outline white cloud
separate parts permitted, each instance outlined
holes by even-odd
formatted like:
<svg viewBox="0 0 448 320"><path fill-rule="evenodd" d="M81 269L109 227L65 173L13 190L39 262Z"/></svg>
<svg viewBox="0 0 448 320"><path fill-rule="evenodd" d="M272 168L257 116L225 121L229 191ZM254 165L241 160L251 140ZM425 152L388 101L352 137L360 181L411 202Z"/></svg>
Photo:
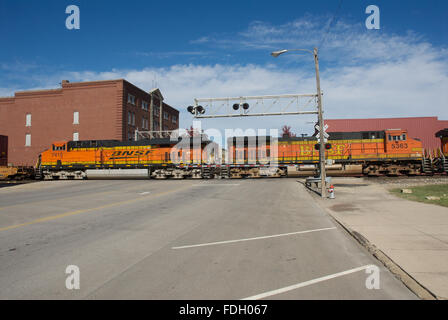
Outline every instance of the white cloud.
<svg viewBox="0 0 448 320"><path fill-rule="evenodd" d="M209 37L201 37L198 39L190 41L191 44L196 44L205 43L210 41Z"/></svg>
<svg viewBox="0 0 448 320"><path fill-rule="evenodd" d="M235 34L222 34L203 37L208 40L203 44L211 47L228 48L235 50L252 50L256 49L271 50L277 50L287 48L308 48L319 47L321 58L339 64L357 64L361 62L372 62L399 61L414 54L423 55L431 55L446 59L447 49L435 49L430 43L426 42L424 37L410 30L405 35L398 35L382 30L367 30L362 22L351 23L341 19L332 19L335 17L328 15L305 15L295 20L278 25L273 25L267 22L257 21L250 23L247 29ZM304 55L289 55L288 59L303 59Z"/></svg>
<svg viewBox="0 0 448 320"><path fill-rule="evenodd" d="M321 75L324 94L324 109L328 118L408 116L438 116L448 120L448 67L446 63L423 56L413 55L400 62L390 62L366 65L333 68L323 71ZM111 73L76 73L75 79L82 80L117 78L122 77L146 90L150 89L152 79L157 78L167 102L182 111L181 124L185 127L191 124L191 115L185 112L186 106L191 105L194 98L297 93L308 93L315 92L315 83L314 74L305 73L298 69L284 70L271 66L243 65L239 66L221 65L206 66L196 65L176 65L169 68L122 71ZM206 120L206 125L222 128L237 125L241 127L270 128L278 128L283 124L292 125L296 132L310 132L311 125L304 127L305 122L313 118L309 116L303 118L295 116L293 117L281 117L236 119Z"/></svg>
<svg viewBox="0 0 448 320"><path fill-rule="evenodd" d="M177 56L200 56L200 57L209 55L210 53L206 51L177 51L157 52L139 52L141 51L134 53L138 56L150 57L163 58L169 58Z"/></svg>

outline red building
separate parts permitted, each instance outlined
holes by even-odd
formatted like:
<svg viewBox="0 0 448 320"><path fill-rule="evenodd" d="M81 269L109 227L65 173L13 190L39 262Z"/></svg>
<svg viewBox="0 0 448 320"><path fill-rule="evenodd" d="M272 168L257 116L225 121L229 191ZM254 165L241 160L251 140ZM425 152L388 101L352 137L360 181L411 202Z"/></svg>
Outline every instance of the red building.
<svg viewBox="0 0 448 320"><path fill-rule="evenodd" d="M51 143L55 141L88 140L125 140L133 138L135 130L146 131L174 130L179 128L179 111L163 102L164 98L158 88L147 92L141 89L123 79L113 80L71 83L64 79L59 89L16 92L13 97L0 98L0 134L8 136L8 162L17 165L35 165L39 153L50 147Z"/></svg>
<svg viewBox="0 0 448 320"><path fill-rule="evenodd" d="M406 118L383 118L361 119L328 119L324 121L329 127L327 132L340 132L363 131L374 131L390 129L406 129L410 138L416 138L421 140L425 149L435 149L440 148L441 144L440 139L435 137L436 132L445 128L448 128L448 120L438 120L438 117L410 117Z"/></svg>

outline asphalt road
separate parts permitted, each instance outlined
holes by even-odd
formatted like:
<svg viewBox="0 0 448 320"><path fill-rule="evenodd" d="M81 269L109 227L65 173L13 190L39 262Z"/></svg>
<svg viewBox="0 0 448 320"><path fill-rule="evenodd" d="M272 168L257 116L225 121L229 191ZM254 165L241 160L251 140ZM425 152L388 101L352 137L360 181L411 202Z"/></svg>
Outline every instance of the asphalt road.
<svg viewBox="0 0 448 320"><path fill-rule="evenodd" d="M411 292L317 206L312 197L295 179L261 179L255 180L207 180L159 181L152 180L116 181L57 181L41 182L0 189L0 299L232 299L255 298L278 299L416 299L415 295ZM80 271L80 289L67 290L65 269L69 265L77 265ZM370 264L380 267L379 289L368 289L365 284L368 275L365 270Z"/></svg>

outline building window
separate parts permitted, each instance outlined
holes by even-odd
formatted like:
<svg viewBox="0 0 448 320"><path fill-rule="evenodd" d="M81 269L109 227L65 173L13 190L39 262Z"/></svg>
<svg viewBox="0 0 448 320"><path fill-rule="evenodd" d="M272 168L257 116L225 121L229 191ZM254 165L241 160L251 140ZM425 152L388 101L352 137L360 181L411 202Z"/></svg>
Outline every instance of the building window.
<svg viewBox="0 0 448 320"><path fill-rule="evenodd" d="M142 118L142 128L144 129L148 129L148 120L146 118Z"/></svg>
<svg viewBox="0 0 448 320"><path fill-rule="evenodd" d="M159 115L159 107L158 106L154 106L154 112L153 110L154 114L155 115Z"/></svg>
<svg viewBox="0 0 448 320"><path fill-rule="evenodd" d="M79 124L79 112L75 111L73 114L73 124Z"/></svg>
<svg viewBox="0 0 448 320"><path fill-rule="evenodd" d="M177 116L173 115L172 117L172 121L173 123L177 123Z"/></svg>
<svg viewBox="0 0 448 320"><path fill-rule="evenodd" d="M142 101L142 109L146 111L148 111L148 102L144 101Z"/></svg>
<svg viewBox="0 0 448 320"><path fill-rule="evenodd" d="M135 113L128 111L128 125L132 125L135 126Z"/></svg>
<svg viewBox="0 0 448 320"><path fill-rule="evenodd" d="M163 112L163 117L165 120L169 120L169 116L168 112Z"/></svg>
<svg viewBox="0 0 448 320"><path fill-rule="evenodd" d="M73 141L79 141L79 133L78 132L74 132L73 135Z"/></svg>
<svg viewBox="0 0 448 320"><path fill-rule="evenodd" d="M132 104L135 105L135 96L134 96L130 94L128 94L128 98L127 102Z"/></svg>
<svg viewBox="0 0 448 320"><path fill-rule="evenodd" d="M31 126L31 114L26 114L26 126L29 127Z"/></svg>
<svg viewBox="0 0 448 320"><path fill-rule="evenodd" d="M25 146L31 146L31 134L26 134Z"/></svg>

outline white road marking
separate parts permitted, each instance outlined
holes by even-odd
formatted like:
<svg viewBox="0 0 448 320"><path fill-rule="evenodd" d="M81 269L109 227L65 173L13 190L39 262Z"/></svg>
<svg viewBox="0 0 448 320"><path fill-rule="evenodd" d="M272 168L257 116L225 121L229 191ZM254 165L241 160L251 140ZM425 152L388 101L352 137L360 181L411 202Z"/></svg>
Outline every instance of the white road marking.
<svg viewBox="0 0 448 320"><path fill-rule="evenodd" d="M242 299L243 300L257 300L265 298L287 292L293 290L311 285L328 280L346 275L364 270L370 267L372 265L367 265L360 267L341 272L329 275L300 283L286 287L275 290L270 291Z"/></svg>
<svg viewBox="0 0 448 320"><path fill-rule="evenodd" d="M204 183L202 184L195 184L191 185L194 187L205 186L238 186L241 184L216 184L208 183Z"/></svg>
<svg viewBox="0 0 448 320"><path fill-rule="evenodd" d="M176 247L172 247L172 249L180 249L198 247L199 247L224 244L240 242L247 241L257 240L271 238L287 236L299 234L303 234L308 233L322 231L336 229L336 227L329 227L331 228L326 228L310 230L294 232L281 234L265 236L256 237L252 238L240 239L223 241L207 243L191 245L180 246Z"/></svg>
<svg viewBox="0 0 448 320"><path fill-rule="evenodd" d="M149 192L142 192L138 194L142 195L145 195L151 193Z"/></svg>

